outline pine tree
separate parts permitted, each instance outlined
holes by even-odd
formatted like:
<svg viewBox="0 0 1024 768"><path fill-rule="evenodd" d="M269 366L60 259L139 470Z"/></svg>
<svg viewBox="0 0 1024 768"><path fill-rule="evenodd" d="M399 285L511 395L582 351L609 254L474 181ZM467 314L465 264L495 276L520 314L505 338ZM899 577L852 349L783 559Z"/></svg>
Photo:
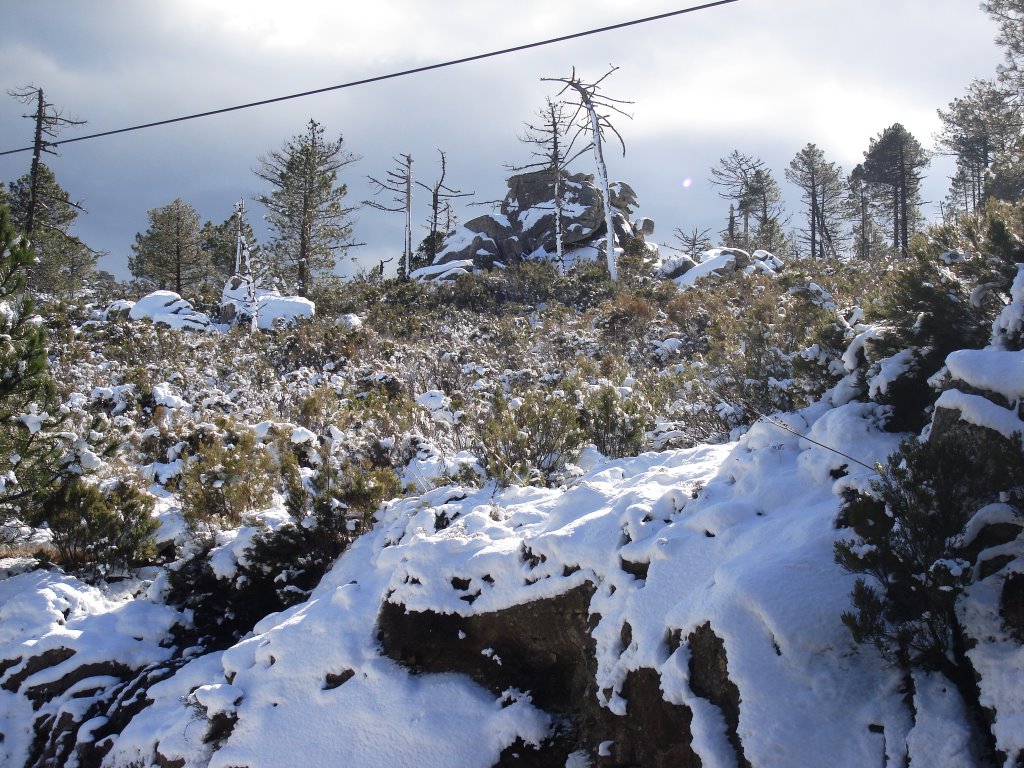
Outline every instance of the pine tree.
<svg viewBox="0 0 1024 768"><path fill-rule="evenodd" d="M41 159L43 153L56 154L53 149L54 143L49 141L45 137L55 138L63 127L84 125L85 121L66 117L51 103L45 100L43 89L35 86L28 86L15 90L9 90L7 94L24 104L35 104L35 113L23 116L34 121L33 151L29 177L24 231L32 239L35 235L35 219L43 204L39 196L40 171L42 166Z"/></svg>
<svg viewBox="0 0 1024 768"><path fill-rule="evenodd" d="M188 295L193 296L201 289L211 274L210 258L204 250L198 214L192 206L178 198L168 205L148 211L149 226L145 232L137 234L132 249L133 255L129 256L129 268L135 277L151 281L161 290L172 290L182 296Z"/></svg>
<svg viewBox="0 0 1024 768"><path fill-rule="evenodd" d="M1005 85L1012 96L1019 100L1024 93L1024 0L986 0L981 7L997 22L999 29L995 41L1005 48L1005 63L999 69L999 79Z"/></svg>
<svg viewBox="0 0 1024 768"><path fill-rule="evenodd" d="M26 239L17 234L6 207L0 206L0 305L5 309L0 314L0 537L9 535L8 524L37 508L50 490L58 473L62 452L56 439L47 431L47 425L58 412L57 387L48 369L46 331L33 315L34 303L26 288L26 272L35 257Z"/></svg>
<svg viewBox="0 0 1024 768"><path fill-rule="evenodd" d="M276 274L293 285L299 295L306 295L317 276L334 270L337 253L352 245L351 208L344 207L343 200L347 192L346 186L337 184L337 172L359 159L345 149L342 136L333 142L324 140L324 126L311 119L304 134L294 136L279 150L273 150L260 159L256 175L274 188L269 194L261 194L256 198L268 209L267 220L275 234L270 258Z"/></svg>
<svg viewBox="0 0 1024 768"><path fill-rule="evenodd" d="M51 170L41 162L37 170L35 198L34 232L29 241L37 260L29 270L33 285L45 286L48 293L68 298L80 293L92 274L99 254L68 232L82 209L80 205L71 201L66 191L60 186ZM10 184L10 195L8 201L12 222L17 229L26 232L32 198L32 186L30 174L26 174Z"/></svg>
<svg viewBox="0 0 1024 768"><path fill-rule="evenodd" d="M678 227L674 231L674 235L679 245L682 252L695 258L701 253L711 248L712 244L708 236L711 230L708 228L701 230L695 227L691 230L684 230Z"/></svg>
<svg viewBox="0 0 1024 768"><path fill-rule="evenodd" d="M781 190L769 169L759 168L754 172L745 197L741 202L742 210L748 210L756 223L756 228L751 246L774 252L780 251L784 246L785 239L781 228L782 202Z"/></svg>
<svg viewBox="0 0 1024 768"><path fill-rule="evenodd" d="M854 254L861 259L881 259L891 251L882 234L883 230L890 227L886 215L889 210L888 206L883 207L880 203L877 192L865 179L863 165L857 165L846 179L846 218L851 227Z"/></svg>
<svg viewBox="0 0 1024 768"><path fill-rule="evenodd" d="M974 80L968 88L966 95L951 102L947 110L937 110L943 127L937 138L940 149L956 158L958 172L953 178L952 212L978 214L987 198L995 192L998 196L1017 198L1024 189L1021 183L1024 172L1017 156L1020 119L1019 108L1012 103L1007 93L990 80Z"/></svg>
<svg viewBox="0 0 1024 768"><path fill-rule="evenodd" d="M900 124L896 123L871 140L862 167L863 180L887 197L893 230L892 239L893 253L907 256L910 235L919 221L921 171L929 162L927 154L915 137Z"/></svg>
<svg viewBox="0 0 1024 768"><path fill-rule="evenodd" d="M764 161L733 150L729 155L721 159L718 166L711 169L710 183L720 189L719 196L731 202L730 223L730 233L734 241L731 245L740 246L747 250L751 249L751 218L757 219L760 213L762 224L767 221L769 204L776 205L779 198L777 185L769 174L770 184L765 176ZM735 214L741 216L742 228L740 232L736 232ZM775 199L769 201L769 195Z"/></svg>
<svg viewBox="0 0 1024 768"><path fill-rule="evenodd" d="M808 246L811 258L836 257L839 246L844 199L844 188L840 166L826 160L824 153L814 143L808 143L793 159L785 173L787 179L802 191L802 201L807 205L807 227L801 234L801 238Z"/></svg>

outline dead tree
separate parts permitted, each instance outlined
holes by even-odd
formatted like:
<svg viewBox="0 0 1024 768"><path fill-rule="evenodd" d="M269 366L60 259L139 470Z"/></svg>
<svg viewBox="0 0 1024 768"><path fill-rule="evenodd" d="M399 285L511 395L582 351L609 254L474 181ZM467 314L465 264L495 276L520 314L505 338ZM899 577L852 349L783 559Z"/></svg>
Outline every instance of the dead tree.
<svg viewBox="0 0 1024 768"><path fill-rule="evenodd" d="M428 264L432 263L439 250L445 235L454 227L454 216L452 211L451 202L454 198L472 196L475 192L464 192L445 185L446 171L446 153L438 148L440 159L440 176L431 186L419 181L414 182L428 191L431 197L431 207L427 222L428 235L423 244L424 257Z"/></svg>
<svg viewBox="0 0 1024 768"><path fill-rule="evenodd" d="M8 94L20 102L26 104L36 103L35 113L22 116L33 120L35 124L30 173L30 189L25 227L26 235L31 238L34 230L37 207L39 203L38 197L39 171L42 152L57 155L52 148L55 143L47 141L44 137L57 138L62 127L84 125L86 121L66 117L51 104L45 100L43 89L33 86L28 86L15 90L9 90ZM82 206L65 200L70 205L82 211Z"/></svg>
<svg viewBox="0 0 1024 768"><path fill-rule="evenodd" d="M614 231L608 174L603 151L604 129L611 131L618 139L625 156L625 145L621 136L612 124L607 114L599 114L597 110L612 111L631 119L631 116L615 105L633 103L603 96L599 92L600 84L618 68L612 66L607 73L593 83L585 83L577 75L574 67L570 78L541 78L541 80L562 83L563 87L558 95L570 92L579 100L569 102L577 107L577 134L589 130L594 157L604 199L604 209L607 232L606 257L610 278L613 282L617 280Z"/></svg>
<svg viewBox="0 0 1024 768"><path fill-rule="evenodd" d="M235 276L247 287L243 306L250 319L249 328L251 333L258 329L258 322L259 304L256 289L257 278L254 273L249 246L244 234L245 223L244 218L245 212L244 199L235 204L235 212L237 219L236 242Z"/></svg>
<svg viewBox="0 0 1024 768"><path fill-rule="evenodd" d="M699 253L708 250L711 246L711 241L708 236L711 232L710 228L700 230L695 227L689 231L685 231L680 228L674 229L674 235L680 246L680 250L696 259Z"/></svg>
<svg viewBox="0 0 1024 768"><path fill-rule="evenodd" d="M377 188L375 194L390 192L394 195L393 202L397 204L394 208L375 201L368 200L363 203L378 210L390 212L405 212L405 220L403 255L403 262L406 276L411 272L412 246L412 193L413 179L412 168L413 160L411 155L405 154L395 158L398 167L387 172L384 182L369 176L369 182ZM380 272L383 273L383 261Z"/></svg>
<svg viewBox="0 0 1024 768"><path fill-rule="evenodd" d="M548 170L553 176L553 203L556 250L558 263L564 268L564 249L563 226L565 206L563 176L567 171L569 164L590 149L589 145L581 149L575 149L575 144L580 134L572 131L572 120L567 117L565 104L548 98L544 108L538 112L539 124L525 123L526 132L517 138L523 143L535 146L531 156L538 158L535 162L517 166L513 165L505 166L509 171L518 172L534 169Z"/></svg>

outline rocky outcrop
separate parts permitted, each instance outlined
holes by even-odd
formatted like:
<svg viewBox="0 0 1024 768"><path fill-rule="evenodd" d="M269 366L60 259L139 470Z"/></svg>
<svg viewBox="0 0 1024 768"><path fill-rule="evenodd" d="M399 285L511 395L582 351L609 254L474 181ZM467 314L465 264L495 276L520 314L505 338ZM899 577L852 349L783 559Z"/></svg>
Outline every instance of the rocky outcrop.
<svg viewBox="0 0 1024 768"><path fill-rule="evenodd" d="M535 705L554 715L559 725L540 748L520 743L511 744L502 754L499 766L565 766L570 754L583 750L601 766L697 767L702 763L691 747L691 711L685 706L664 701L658 672L652 669L636 669L627 675L620 693L627 703L625 716L618 716L600 706L597 695L595 645L591 633L600 616L588 612L595 587L587 583L561 595L487 613L464 616L423 611L408 611L401 605L385 601L378 618L379 637L385 654L418 673L455 672L465 674L500 697L512 689L528 693Z"/></svg>
<svg viewBox="0 0 1024 768"><path fill-rule="evenodd" d="M471 259L479 266L488 267L495 262L512 263L523 259L548 257L557 252L554 202L555 174L549 169L512 175L507 181L508 192L501 202L497 213L480 216L465 223L450 241L446 249L434 260L438 264ZM563 199L563 248L567 253L598 240L605 235L604 194L594 183L594 175L581 173L570 175L563 172L561 179ZM617 236L634 236L634 227L630 223L630 217L637 204L635 192L627 183L617 182L611 185L611 202ZM643 234L653 234L653 221L643 218L636 229Z"/></svg>
<svg viewBox="0 0 1024 768"><path fill-rule="evenodd" d="M727 727L727 737L736 754L737 765L743 768L752 768L745 756L743 746L739 736L740 695L737 686L729 679L727 659L724 643L712 630L710 623L705 623L690 634L687 639L690 655L689 667L691 688L696 695L706 699L721 711Z"/></svg>

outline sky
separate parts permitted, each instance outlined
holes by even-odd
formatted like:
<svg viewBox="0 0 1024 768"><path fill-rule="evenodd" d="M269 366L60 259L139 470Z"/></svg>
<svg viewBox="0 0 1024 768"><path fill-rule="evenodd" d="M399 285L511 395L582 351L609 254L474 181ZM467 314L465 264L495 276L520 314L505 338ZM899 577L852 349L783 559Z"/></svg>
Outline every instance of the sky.
<svg viewBox="0 0 1024 768"><path fill-rule="evenodd" d="M302 131L311 117L361 159L343 171L349 205L374 197L367 176L383 177L399 154L412 154L416 178L430 184L437 178L437 149L447 152L449 185L475 195L458 202L487 203L505 196L506 166L528 162L530 150L517 139L556 88L540 78L567 76L574 68L585 79L597 79L613 65L619 69L605 81L604 94L633 102L612 119L627 147L607 154L610 176L634 186L641 214L656 221L654 240L674 244L673 229L724 229L729 205L708 182L711 167L734 150L763 159L783 186L791 227L801 224L799 194L784 181L784 170L801 147L814 142L847 172L861 160L871 138L898 121L930 149L940 125L935 111L961 95L972 79L993 77L1003 52L992 42L996 27L973 0L739 0L734 3L532 50L193 121L69 144L45 159L61 185L87 209L72 231L105 254L98 266L126 279L131 243L147 226L147 211L182 198L215 224L230 218L236 200L245 199L260 242L270 239L255 195L271 191L253 172L262 157ZM326 87L695 6L694 0L519 0L513 3L490 0L378 0L373 3L317 0L146 0L37 0L31 3L6 0L0 32L0 86L7 91L34 84L67 116L89 121L62 133L63 139ZM339 272L349 274L402 253L403 217L365 207L355 213L354 238L363 244L339 260ZM33 131L26 106L0 94L0 151L30 145ZM936 217L953 168L949 158L936 157L924 180L925 214ZM30 153L0 156L0 181L7 183L29 171ZM455 208L461 222L490 211L490 207L461 205ZM425 190L419 190L414 218L425 225L428 210ZM573 169L593 173L592 160L584 156Z"/></svg>

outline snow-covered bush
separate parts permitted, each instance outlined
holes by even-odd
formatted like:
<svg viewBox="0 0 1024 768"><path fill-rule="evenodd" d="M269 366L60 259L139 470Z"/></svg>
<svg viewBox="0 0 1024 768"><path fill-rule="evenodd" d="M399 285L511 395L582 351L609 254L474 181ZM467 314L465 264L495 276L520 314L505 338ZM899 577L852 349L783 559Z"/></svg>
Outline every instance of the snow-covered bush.
<svg viewBox="0 0 1024 768"><path fill-rule="evenodd" d="M278 475L273 457L264 445L257 441L254 430L243 426L228 425L224 436L215 432L202 440L182 471L180 478L182 514L191 534L200 542L212 541L214 532L221 526L238 526L246 513L256 511L268 504L276 487Z"/></svg>
<svg viewBox="0 0 1024 768"><path fill-rule="evenodd" d="M867 346L868 358L867 380L881 376L871 390L875 400L891 406L893 415L890 426L895 431L921 429L927 417L924 411L937 397L927 380L942 367L947 355L954 350L980 347L988 339L990 319L970 303L970 288L950 270L923 253L919 253L914 261L897 266L886 278L881 296L865 307L868 320L877 324L881 333Z"/></svg>
<svg viewBox="0 0 1024 768"><path fill-rule="evenodd" d="M638 394L631 392L625 395L609 384L602 384L584 394L580 409L580 422L586 434L586 439L594 444L603 455L610 458L617 458L639 454L644 444L647 422L652 421L651 406Z"/></svg>
<svg viewBox="0 0 1024 768"><path fill-rule="evenodd" d="M578 409L564 390L547 391L535 390L509 400L500 395L495 397L491 414L482 425L481 435L487 458L487 471L502 484L520 484L547 483L553 479L566 463L574 460L584 445L585 433L579 424Z"/></svg>

